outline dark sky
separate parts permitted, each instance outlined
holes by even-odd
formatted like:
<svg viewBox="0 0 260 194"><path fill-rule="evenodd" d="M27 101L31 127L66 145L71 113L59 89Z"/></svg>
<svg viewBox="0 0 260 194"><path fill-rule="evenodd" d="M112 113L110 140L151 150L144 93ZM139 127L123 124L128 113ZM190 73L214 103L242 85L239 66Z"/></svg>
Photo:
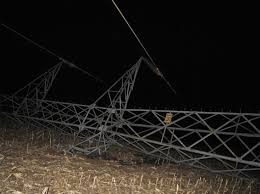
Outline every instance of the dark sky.
<svg viewBox="0 0 260 194"><path fill-rule="evenodd" d="M256 33L256 24L252 20L255 16L247 13L246 7L225 4L215 5L182 5L172 4L172 1L164 2L143 0L142 1L133 0L129 1L116 1L158 66L177 91L176 95L172 93L164 82L157 77L144 65L139 71L135 89L131 98L130 106L187 109L195 109L232 110L237 111L241 108L245 111L251 112L260 110L259 96L259 72L257 68L259 61L254 48ZM8 25L59 55L77 64L88 71L98 76L110 84L126 70L137 61L139 57L145 54L118 13L109 0L101 0L82 4L74 3L70 1L63 2L56 5L50 4L18 5L6 7L6 14L2 14L2 23ZM58 62L56 58L30 44L9 31L1 27L0 32L1 41L0 92L5 93L13 92ZM57 78L57 82L50 93L50 98L87 103L92 101L108 87L72 69L64 68Z"/></svg>

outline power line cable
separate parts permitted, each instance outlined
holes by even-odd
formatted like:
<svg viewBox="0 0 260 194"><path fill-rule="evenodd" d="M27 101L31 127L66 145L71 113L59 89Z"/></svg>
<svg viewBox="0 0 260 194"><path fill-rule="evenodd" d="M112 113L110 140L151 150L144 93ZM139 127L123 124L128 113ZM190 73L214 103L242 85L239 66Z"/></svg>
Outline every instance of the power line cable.
<svg viewBox="0 0 260 194"><path fill-rule="evenodd" d="M144 46L140 39L137 35L134 30L129 23L120 9L117 5L114 0L112 0L112 2L115 7L127 25L137 40L140 45L143 49L148 57L152 63L153 65L151 66L149 62L148 65L158 76L159 76L163 79L172 91L173 92L176 94L176 92L170 83L164 76L157 66L156 66L154 61L148 51Z"/></svg>
<svg viewBox="0 0 260 194"><path fill-rule="evenodd" d="M11 31L24 39L32 44L48 53L62 61L62 62L66 64L70 67L77 69L83 73L91 77L97 81L101 82L105 84L105 82L101 79L94 75L79 67L73 63L67 60L62 57L61 57L55 53L43 46L34 41L33 40L18 32L9 26L6 25L2 23L1 25L5 27L7 29Z"/></svg>
<svg viewBox="0 0 260 194"><path fill-rule="evenodd" d="M61 57L57 55L53 52L41 45L30 39L22 34L18 32L12 28L2 23L1 25L5 27L7 29L11 31L24 39L37 47L38 47L50 54L58 58L59 58Z"/></svg>

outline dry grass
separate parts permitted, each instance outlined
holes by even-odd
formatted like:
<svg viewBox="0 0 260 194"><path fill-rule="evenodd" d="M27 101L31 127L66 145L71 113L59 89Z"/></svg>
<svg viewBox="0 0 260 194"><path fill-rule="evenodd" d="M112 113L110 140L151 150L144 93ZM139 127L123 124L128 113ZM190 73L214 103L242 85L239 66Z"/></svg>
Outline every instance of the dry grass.
<svg viewBox="0 0 260 194"><path fill-rule="evenodd" d="M255 182L236 178L226 177L218 175L213 175L203 171L175 165L169 165L157 166L149 164L131 165L123 165L117 161L97 159L92 159L80 154L74 155L69 155L56 147L62 148L53 136L49 135L43 136L37 140L35 133L24 132L3 128L0 131L0 193L27 194L38 194L57 193L61 194L100 193L104 194L109 193L113 194L130 193L139 193L150 194L155 193L166 194L170 193L177 194L193 194L214 193L218 194L223 193L244 193L258 193L255 187Z"/></svg>

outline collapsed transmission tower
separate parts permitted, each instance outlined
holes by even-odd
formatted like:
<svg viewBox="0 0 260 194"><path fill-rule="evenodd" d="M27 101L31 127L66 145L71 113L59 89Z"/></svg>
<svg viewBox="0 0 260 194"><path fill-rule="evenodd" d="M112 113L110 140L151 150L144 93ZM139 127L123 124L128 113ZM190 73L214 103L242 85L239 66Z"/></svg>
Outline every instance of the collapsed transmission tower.
<svg viewBox="0 0 260 194"><path fill-rule="evenodd" d="M118 145L132 149L150 157L165 160L179 164L186 164L213 172L249 176L248 173L252 171L259 172L260 168L260 113L254 113L208 112L198 111L157 110L149 109L132 109L127 106L135 84L140 65L146 64L167 83L170 88L174 91L170 84L164 77L155 64L137 36L136 37L148 56L149 60L143 56L93 103L89 105L85 105L72 103L48 100L47 95L52 85L54 80L64 64L67 64L73 67L78 67L27 38L26 39L60 59L59 63L15 93L11 95L4 95L0 96L0 113L16 121L23 123L27 123L36 128L49 130L53 129L57 131L62 135L67 135L73 139L73 143L67 147L69 152L81 152L88 155L93 154L101 154L107 151L111 145ZM135 35L129 24L127 23Z"/></svg>
<svg viewBox="0 0 260 194"><path fill-rule="evenodd" d="M140 65L147 61L142 57L92 104L86 105L55 101L51 101L46 99L47 94L57 74L64 62L62 61L17 92L9 96L1 96L0 101L0 109L2 114L19 121L29 123L35 127L43 129L53 129L57 130L62 134L70 135L75 142L67 148L71 151L82 152L86 154L101 154L107 151L111 145L115 144L130 147L148 156L174 162L180 164L188 164L195 167L215 172L233 174L237 175L241 174L247 176L247 172L260 170L260 113L236 113L192 111L162 110L140 109L128 109L127 104L134 86L136 78Z"/></svg>

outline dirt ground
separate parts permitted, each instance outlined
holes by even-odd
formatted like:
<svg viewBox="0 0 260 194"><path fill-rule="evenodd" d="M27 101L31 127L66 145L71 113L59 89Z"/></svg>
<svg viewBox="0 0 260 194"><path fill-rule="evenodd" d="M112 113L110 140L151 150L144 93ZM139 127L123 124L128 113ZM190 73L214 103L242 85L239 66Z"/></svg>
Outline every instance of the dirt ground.
<svg viewBox="0 0 260 194"><path fill-rule="evenodd" d="M246 180L219 175L215 175L202 171L172 164L159 165L149 164L124 164L117 160L92 159L84 155L78 154L74 155L66 153L55 143L55 139L50 136L43 136L37 139L36 135L27 131L22 132L15 129L0 128L0 193L27 194L83 194L106 193L114 194L129 193L150 194L155 193L166 194L171 193L175 194L232 193L237 194L256 193L260 193L256 188L256 180Z"/></svg>

